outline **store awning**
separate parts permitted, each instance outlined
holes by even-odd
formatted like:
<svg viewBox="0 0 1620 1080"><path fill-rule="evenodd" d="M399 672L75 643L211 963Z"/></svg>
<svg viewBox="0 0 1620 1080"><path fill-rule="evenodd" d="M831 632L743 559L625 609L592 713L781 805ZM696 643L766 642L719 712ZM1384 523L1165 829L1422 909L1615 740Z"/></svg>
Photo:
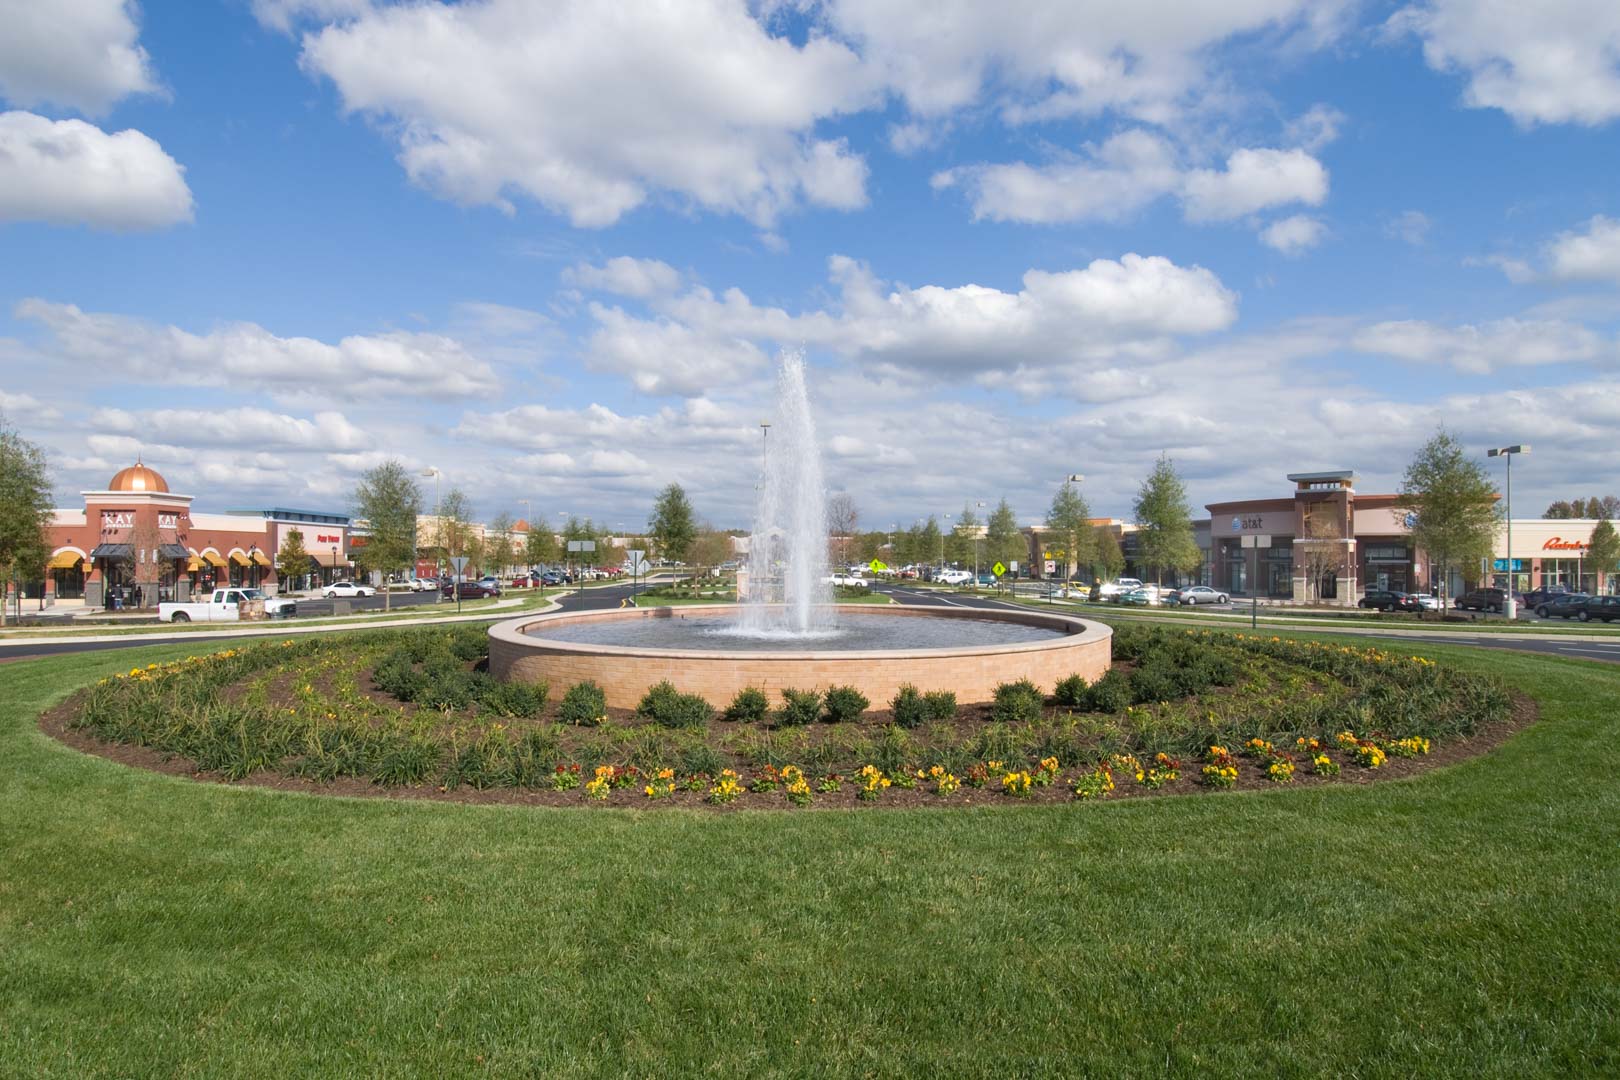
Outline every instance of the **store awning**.
<svg viewBox="0 0 1620 1080"><path fill-rule="evenodd" d="M253 551L252 556L253 562L257 565L263 568L272 568L273 564L269 557L263 551Z"/></svg>
<svg viewBox="0 0 1620 1080"><path fill-rule="evenodd" d="M200 557L209 565L218 568L227 568L228 562L215 551L210 550L202 553Z"/></svg>
<svg viewBox="0 0 1620 1080"><path fill-rule="evenodd" d="M190 573L196 573L201 571L205 565L201 557L193 555L188 560L186 570Z"/></svg>
<svg viewBox="0 0 1620 1080"><path fill-rule="evenodd" d="M313 561L320 567L333 568L345 567L349 564L340 551L335 556L332 550L316 550L309 552Z"/></svg>
<svg viewBox="0 0 1620 1080"><path fill-rule="evenodd" d="M157 548L158 558L165 560L172 560L187 559L191 557L190 553L185 546L175 543L164 543Z"/></svg>
<svg viewBox="0 0 1620 1080"><path fill-rule="evenodd" d="M93 549L90 556L92 560L129 561L134 557L132 545L126 544L102 543Z"/></svg>
<svg viewBox="0 0 1620 1080"><path fill-rule="evenodd" d="M76 551L64 551L54 554L46 564L47 570L70 569L75 567L81 562L82 556Z"/></svg>
<svg viewBox="0 0 1620 1080"><path fill-rule="evenodd" d="M250 567L252 563L248 556L244 553L237 551L232 551L229 555L229 561L234 565L240 567Z"/></svg>

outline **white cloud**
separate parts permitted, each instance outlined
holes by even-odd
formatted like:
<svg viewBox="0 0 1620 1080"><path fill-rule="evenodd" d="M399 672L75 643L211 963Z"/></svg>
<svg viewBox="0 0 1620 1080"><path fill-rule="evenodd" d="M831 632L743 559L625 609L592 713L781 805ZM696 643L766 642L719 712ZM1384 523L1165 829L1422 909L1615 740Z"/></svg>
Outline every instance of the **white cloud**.
<svg viewBox="0 0 1620 1080"><path fill-rule="evenodd" d="M1447 327L1420 320L1389 321L1369 326L1355 335L1351 344L1357 349L1413 362L1448 365L1470 374L1487 374L1503 368L1577 362L1613 363L1620 358L1620 346L1585 327L1567 322L1504 319L1482 324Z"/></svg>
<svg viewBox="0 0 1620 1080"><path fill-rule="evenodd" d="M1386 223L1385 234L1403 241L1415 247L1421 247L1426 243L1433 223L1427 215L1418 210L1408 210L1402 212Z"/></svg>
<svg viewBox="0 0 1620 1080"><path fill-rule="evenodd" d="M1398 11L1389 24L1396 33L1412 32L1421 37L1425 59L1432 69L1465 76L1464 100L1472 107L1501 109L1520 124L1551 123L1601 124L1620 116L1620 6L1609 0L1537 0L1528 4L1499 0L1433 0Z"/></svg>
<svg viewBox="0 0 1620 1080"><path fill-rule="evenodd" d="M112 408L99 409L90 417L90 425L101 432L120 434L190 446L220 447L251 446L260 449L281 449L326 452L365 450L373 441L338 411L322 411L307 419L276 413L260 408L240 406L220 409L162 409L135 411Z"/></svg>
<svg viewBox="0 0 1620 1080"><path fill-rule="evenodd" d="M763 227L803 203L848 210L865 204L866 164L841 141L815 137L817 122L876 103L879 89L849 47L820 35L800 46L769 34L738 0L632 7L576 0L540 8L523 0L488 0L482 4L453 6L431 2L372 10L304 37L303 64L336 83L346 109L376 116L399 143L401 162L413 181L454 202L512 207L508 196L523 193L584 227L606 226L650 199L664 194L714 212L738 214Z"/></svg>
<svg viewBox="0 0 1620 1080"><path fill-rule="evenodd" d="M592 369L626 375L637 390L647 394L699 396L763 366L766 354L745 339L705 335L677 322L640 320L616 308L593 304L590 309L599 326L588 342L587 363Z"/></svg>
<svg viewBox="0 0 1620 1080"><path fill-rule="evenodd" d="M935 117L977 104L994 81L1003 117L1015 122L1115 111L1153 123L1166 123L1214 80L1215 47L1238 36L1269 35L1274 39L1301 38L1318 45L1335 35L1345 3L1298 0L1236 0L1218 5L1196 1L1133 6L1104 0L1011 0L1000 4L966 3L942 4L925 0L832 0L826 8L830 24L855 43L869 63L917 115Z"/></svg>
<svg viewBox="0 0 1620 1080"><path fill-rule="evenodd" d="M565 270L563 277L565 282L582 288L642 299L673 293L678 290L682 282L682 274L667 263L654 259L640 259L627 256L618 256L607 260L600 266L587 263L579 263Z"/></svg>
<svg viewBox="0 0 1620 1080"><path fill-rule="evenodd" d="M250 0L251 12L262 25L284 33L291 32L296 25L306 22L333 22L358 16L371 9L370 0Z"/></svg>
<svg viewBox="0 0 1620 1080"><path fill-rule="evenodd" d="M1620 283L1620 221L1599 215L1588 221L1584 232L1563 232L1549 244L1547 251L1548 272L1553 278L1563 281L1607 281Z"/></svg>
<svg viewBox="0 0 1620 1080"><path fill-rule="evenodd" d="M1259 237L1262 243L1286 255L1293 256L1315 247L1325 235L1326 230L1322 222L1306 215L1294 215L1272 223L1260 232Z"/></svg>
<svg viewBox="0 0 1620 1080"><path fill-rule="evenodd" d="M1316 207L1325 200L1328 190L1328 173L1319 161L1303 149L1243 148L1230 154L1224 170L1197 169L1186 177L1184 197L1187 217L1191 221L1229 220L1265 209L1297 202Z"/></svg>
<svg viewBox="0 0 1620 1080"><path fill-rule="evenodd" d="M146 53L139 44L132 0L0 0L0 96L21 107L54 106L97 116L126 95L158 92L159 88Z"/></svg>
<svg viewBox="0 0 1620 1080"><path fill-rule="evenodd" d="M936 173L931 182L937 190L960 185L969 190L975 219L1037 223L1127 220L1166 194L1180 196L1188 221L1223 221L1291 203L1321 205L1328 192L1328 172L1314 156L1302 149L1243 148L1231 153L1224 169L1185 168L1174 146L1163 136L1139 129L1123 132L1073 158L1039 166L1022 163L969 165Z"/></svg>
<svg viewBox="0 0 1620 1080"><path fill-rule="evenodd" d="M73 119L55 121L27 112L0 112L0 221L32 221L56 224L85 224L102 229L125 230L161 228L192 220L192 195L183 177L184 170L149 137L132 129L110 134L86 122Z"/></svg>
<svg viewBox="0 0 1620 1080"><path fill-rule="evenodd" d="M282 338L253 323L230 324L202 335L121 315L85 312L72 305L29 299L17 304L15 316L43 325L52 337L45 351L56 362L145 383L219 387L249 386L285 399L358 399L380 395L474 396L495 393L501 383L489 365L473 356L456 340L435 334L399 332L344 337L336 345L303 337Z"/></svg>
<svg viewBox="0 0 1620 1080"><path fill-rule="evenodd" d="M1176 152L1167 139L1140 129L1114 135L1102 144L1073 159L1042 166L1019 163L968 166L936 173L931 182L937 190L961 184L970 190L974 220L1046 223L1097 220L1118 222L1130 218L1150 203L1180 187L1181 174Z"/></svg>

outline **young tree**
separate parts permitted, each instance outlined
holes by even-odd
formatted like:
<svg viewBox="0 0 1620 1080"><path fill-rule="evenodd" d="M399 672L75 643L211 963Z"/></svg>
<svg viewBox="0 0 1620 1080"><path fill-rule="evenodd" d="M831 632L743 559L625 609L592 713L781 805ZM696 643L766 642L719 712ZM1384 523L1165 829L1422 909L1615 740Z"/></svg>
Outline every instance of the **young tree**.
<svg viewBox="0 0 1620 1080"><path fill-rule="evenodd" d="M1070 575L1070 567L1079 568L1090 563L1094 541L1089 508L1084 498L1071 481L1066 480L1059 488L1048 511L1045 522L1061 554L1061 576L1066 580Z"/></svg>
<svg viewBox="0 0 1620 1080"><path fill-rule="evenodd" d="M30 583L43 582L50 553L47 533L42 529L34 539L27 542L16 551L11 565L10 580L16 596L17 616L21 617L21 603L24 588ZM0 579L0 608L4 608L4 579ZM4 625L2 618L0 625Z"/></svg>
<svg viewBox="0 0 1620 1080"><path fill-rule="evenodd" d="M936 516L930 515L918 529L916 533L917 558L919 562L933 562L942 558L943 548L943 536Z"/></svg>
<svg viewBox="0 0 1620 1080"><path fill-rule="evenodd" d="M725 532L716 529L706 522L702 527L698 529L688 552L691 563L698 568L713 567L727 561L732 557L731 546L731 537Z"/></svg>
<svg viewBox="0 0 1620 1080"><path fill-rule="evenodd" d="M1099 581L1113 581L1124 570L1126 562L1122 549L1112 529L1100 529L1097 533L1092 565L1094 578Z"/></svg>
<svg viewBox="0 0 1620 1080"><path fill-rule="evenodd" d="M156 606L162 570L162 565L157 558L157 549L164 540L154 520L144 518L139 520L131 531L130 538L134 562L134 581L140 595L138 607Z"/></svg>
<svg viewBox="0 0 1620 1080"><path fill-rule="evenodd" d="M1185 487L1168 455L1162 453L1149 476L1141 485L1134 508L1140 557L1143 567L1154 571L1156 581L1161 582L1165 570L1183 573L1194 571L1202 565L1203 555L1197 546Z"/></svg>
<svg viewBox="0 0 1620 1080"><path fill-rule="evenodd" d="M369 522L370 535L363 549L365 565L382 573L385 610L391 609L391 593L387 586L387 575L415 566L417 541L417 520L422 511L422 493L414 477L397 459L391 459L362 473L352 498L357 516Z"/></svg>
<svg viewBox="0 0 1620 1080"><path fill-rule="evenodd" d="M850 539L857 529L859 521L859 511L852 497L847 492L839 492L831 496L827 503L827 517L829 532L837 539L839 553L838 562L842 564L847 563Z"/></svg>
<svg viewBox="0 0 1620 1080"><path fill-rule="evenodd" d="M543 522L532 523L525 540L524 554L530 568L548 564L556 559L557 552L556 539L548 524Z"/></svg>
<svg viewBox="0 0 1620 1080"><path fill-rule="evenodd" d="M663 557L678 562L684 562L696 537L697 530L692 506L683 488L677 483L670 483L657 498L650 523L652 535Z"/></svg>
<svg viewBox="0 0 1620 1080"><path fill-rule="evenodd" d="M1607 578L1620 568L1620 536L1609 519L1605 517L1598 521L1592 532L1585 555L1586 560L1590 563L1597 577L1597 589L1602 592L1607 584Z"/></svg>
<svg viewBox="0 0 1620 1080"><path fill-rule="evenodd" d="M1306 581L1310 599L1321 601L1321 581L1326 575L1339 569L1345 553L1342 529L1333 518L1325 514L1308 515L1300 540L1304 542L1295 545L1295 560Z"/></svg>
<svg viewBox="0 0 1620 1080"><path fill-rule="evenodd" d="M503 511L491 520L485 535L485 555L490 571L498 575L503 575L512 563L513 520L511 515Z"/></svg>
<svg viewBox="0 0 1620 1080"><path fill-rule="evenodd" d="M473 508L471 501L459 487L452 487L441 499L436 511L433 542L439 553L439 558L447 560L468 554L467 545L473 534L472 526Z"/></svg>
<svg viewBox="0 0 1620 1080"><path fill-rule="evenodd" d="M289 529L284 537L283 543L276 557L276 570L282 591L289 591L295 587L295 582L310 573L310 556L303 543L303 533L297 529Z"/></svg>
<svg viewBox="0 0 1620 1080"><path fill-rule="evenodd" d="M1492 555L1496 525L1501 519L1501 509L1497 506L1495 489L1483 465L1469 457L1459 441L1442 428L1420 448L1403 477L1394 514L1397 520L1404 520L1408 513L1416 516L1411 531L1413 545L1428 554L1432 564L1440 567L1442 580L1448 579L1450 569L1475 566Z"/></svg>
<svg viewBox="0 0 1620 1080"><path fill-rule="evenodd" d="M1004 496L988 519L983 555L984 560L992 566L998 562L1010 567L1015 563L1021 563L1028 560L1028 545L1018 525L1016 515Z"/></svg>
<svg viewBox="0 0 1620 1080"><path fill-rule="evenodd" d="M30 565L35 555L47 547L46 530L50 520L51 496L45 458L40 448L17 433L0 413L0 582L25 579L19 575L43 572L43 559L37 569ZM5 626L4 588L0 585L0 626Z"/></svg>

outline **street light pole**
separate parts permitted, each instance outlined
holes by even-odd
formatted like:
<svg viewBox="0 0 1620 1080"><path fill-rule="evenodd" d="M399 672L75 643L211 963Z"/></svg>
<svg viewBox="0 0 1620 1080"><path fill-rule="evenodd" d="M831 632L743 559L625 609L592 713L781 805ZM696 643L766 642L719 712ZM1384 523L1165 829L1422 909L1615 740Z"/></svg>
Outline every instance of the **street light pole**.
<svg viewBox="0 0 1620 1080"><path fill-rule="evenodd" d="M1504 616L1510 621L1516 618L1516 603L1514 597L1514 568L1512 550L1511 475L1511 460L1514 455L1527 453L1532 449L1527 443L1488 450L1488 457L1504 457L1506 466L1506 486L1505 491L1506 511L1506 558L1507 584L1502 608Z"/></svg>
<svg viewBox="0 0 1620 1080"><path fill-rule="evenodd" d="M420 476L425 477L432 476L435 481L435 503L434 507L435 527L435 540L439 541L442 537L442 497L440 493L440 487L441 471L436 467L431 466L421 471ZM436 556L435 564L436 570L439 569L439 561ZM442 543L437 546L442 547Z"/></svg>
<svg viewBox="0 0 1620 1080"><path fill-rule="evenodd" d="M762 420L759 424L762 435L762 476L768 472L768 432L771 426L769 421Z"/></svg>

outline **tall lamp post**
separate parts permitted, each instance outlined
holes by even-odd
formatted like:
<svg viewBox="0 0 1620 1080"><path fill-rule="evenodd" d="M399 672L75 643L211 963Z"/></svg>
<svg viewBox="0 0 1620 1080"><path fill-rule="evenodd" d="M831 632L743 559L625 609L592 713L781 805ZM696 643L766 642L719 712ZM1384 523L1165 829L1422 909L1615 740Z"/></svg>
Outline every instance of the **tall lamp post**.
<svg viewBox="0 0 1620 1080"><path fill-rule="evenodd" d="M1512 549L1511 478L1511 461L1513 456L1530 452L1531 448L1527 443L1488 450L1488 457L1501 457L1505 459L1506 473L1505 498L1506 506L1506 554L1507 584L1502 608L1504 616L1510 621L1516 618L1516 602L1514 598L1514 567Z"/></svg>
<svg viewBox="0 0 1620 1080"><path fill-rule="evenodd" d="M977 591L979 584L979 544L980 538L977 531L980 526L976 525L973 538L974 550L974 572L973 591ZM986 504L982 501L977 501L976 506L977 510L982 511Z"/></svg>
<svg viewBox="0 0 1620 1080"><path fill-rule="evenodd" d="M443 529L442 522L442 498L440 492L441 470L436 467L431 466L421 471L420 476L425 478L431 476L435 481L435 502L434 506L435 528L435 540L437 541L441 538ZM435 565L436 571L440 568L438 559L436 556ZM413 541L413 556L415 544ZM442 548L442 544L438 545Z"/></svg>

